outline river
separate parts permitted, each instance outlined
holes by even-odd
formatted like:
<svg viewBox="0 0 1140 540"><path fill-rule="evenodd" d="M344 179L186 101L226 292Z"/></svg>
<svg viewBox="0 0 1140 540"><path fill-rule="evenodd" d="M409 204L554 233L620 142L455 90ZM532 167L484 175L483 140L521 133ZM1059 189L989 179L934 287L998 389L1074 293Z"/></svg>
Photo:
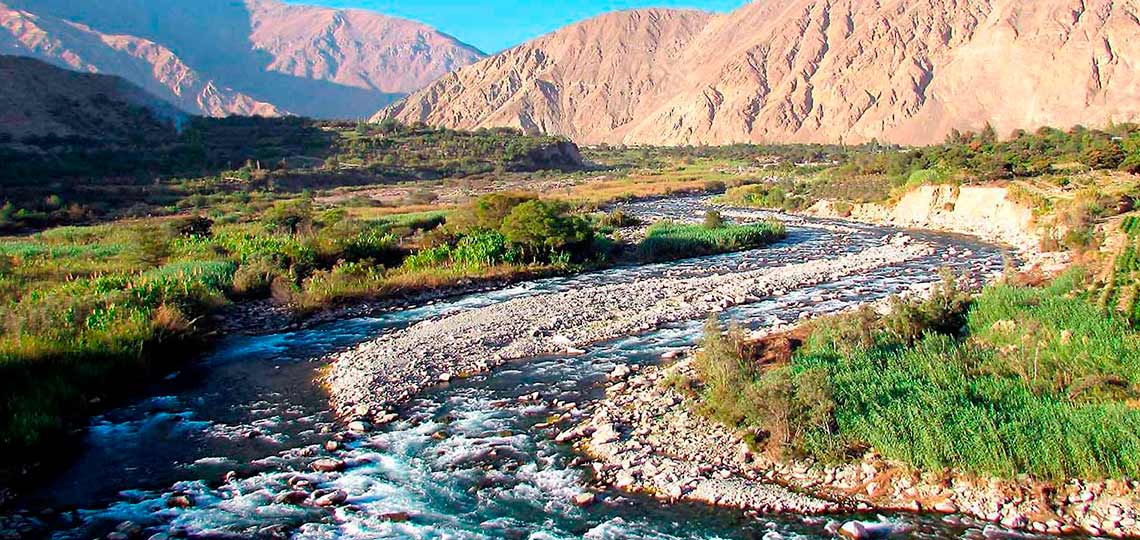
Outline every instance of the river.
<svg viewBox="0 0 1140 540"><path fill-rule="evenodd" d="M579 509L570 500L589 485L589 475L567 446L553 442L558 428L540 427L552 413L555 400L584 408L600 394L599 384L618 363L658 363L663 353L690 348L699 336L702 321L689 321L593 346L586 355L536 358L436 388L404 405L399 421L328 452L325 443L344 430L330 414L326 394L314 381L329 355L382 333L395 331L417 322L512 299L602 283L622 283L661 275L698 276L739 272L855 253L884 243L896 230L866 225L781 216L788 221L789 238L766 249L649 266L623 267L575 276L544 279L369 318L345 320L302 331L226 338L212 351L153 385L144 397L91 420L72 461L23 499L20 519L30 536L61 538L289 538L452 538L457 539L670 538L825 538L827 523L846 516L747 515L737 511L667 504L651 499L608 492L594 505ZM936 268L948 266L978 282L1002 270L1004 250L966 237L909 231L909 235L936 248L931 255L728 309L719 315L755 329L876 300L937 279ZM708 200L681 198L627 204L625 211L650 218L699 219ZM344 489L349 500L330 509L273 502L280 494L293 490L300 480L320 489ZM916 524L919 537L948 538L977 535L969 522L926 516L888 516ZM315 459L332 455L348 464L343 472L313 473L307 467ZM735 217L763 217L763 212L738 210L726 213Z"/></svg>

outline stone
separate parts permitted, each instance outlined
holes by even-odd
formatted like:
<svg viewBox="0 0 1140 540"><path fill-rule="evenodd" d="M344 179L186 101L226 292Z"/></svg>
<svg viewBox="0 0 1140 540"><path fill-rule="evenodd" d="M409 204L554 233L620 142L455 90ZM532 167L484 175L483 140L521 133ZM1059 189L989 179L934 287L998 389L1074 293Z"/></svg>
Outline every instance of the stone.
<svg viewBox="0 0 1140 540"><path fill-rule="evenodd" d="M572 501L574 505L581 507L592 505L596 500L596 495L591 492L583 492L573 496Z"/></svg>
<svg viewBox="0 0 1140 540"><path fill-rule="evenodd" d="M315 461L310 464L311 469L317 472L337 472L343 470L345 466L345 462L335 459L327 458L323 458Z"/></svg>
<svg viewBox="0 0 1140 540"><path fill-rule="evenodd" d="M959 509L953 502L947 500L938 503L934 505L933 510L940 513L950 514L957 513Z"/></svg>
<svg viewBox="0 0 1140 540"><path fill-rule="evenodd" d="M313 493L313 504L320 507L325 507L336 506L344 503L348 499L348 494L342 490L337 489L335 490L329 490Z"/></svg>
<svg viewBox="0 0 1140 540"><path fill-rule="evenodd" d="M341 446L339 441L334 440L330 440L325 443L324 447L326 451L330 452L334 452L338 450Z"/></svg>
<svg viewBox="0 0 1140 540"><path fill-rule="evenodd" d="M617 473L614 484L617 489L629 489L635 484L636 480L630 472L623 470Z"/></svg>
<svg viewBox="0 0 1140 540"><path fill-rule="evenodd" d="M379 519L384 521L395 522L399 523L402 522L406 522L410 520L410 517L409 513L401 511L396 512L392 512L380 514Z"/></svg>
<svg viewBox="0 0 1140 540"><path fill-rule="evenodd" d="M348 430L355 433L362 433L367 432L371 430L371 425L365 421L359 420L348 423Z"/></svg>
<svg viewBox="0 0 1140 540"><path fill-rule="evenodd" d="M579 438L583 435L579 429L575 428L576 429L570 429L558 434L555 438L555 442L561 444L565 444L573 441Z"/></svg>
<svg viewBox="0 0 1140 540"><path fill-rule="evenodd" d="M188 508L194 505L190 496L183 494L176 494L178 495L173 495L167 498L165 502L168 508Z"/></svg>
<svg viewBox="0 0 1140 540"><path fill-rule="evenodd" d="M616 431L615 426L611 423L604 423L597 428L592 437L591 444L596 445L602 445L617 441L620 439L620 434Z"/></svg>
<svg viewBox="0 0 1140 540"><path fill-rule="evenodd" d="M293 490L295 491L288 491L280 493L274 497L274 504L300 505L310 498L307 492Z"/></svg>
<svg viewBox="0 0 1140 540"><path fill-rule="evenodd" d="M614 370L609 373L608 378L611 380L618 380L623 379L629 376L631 372L630 366L626 365L618 365Z"/></svg>

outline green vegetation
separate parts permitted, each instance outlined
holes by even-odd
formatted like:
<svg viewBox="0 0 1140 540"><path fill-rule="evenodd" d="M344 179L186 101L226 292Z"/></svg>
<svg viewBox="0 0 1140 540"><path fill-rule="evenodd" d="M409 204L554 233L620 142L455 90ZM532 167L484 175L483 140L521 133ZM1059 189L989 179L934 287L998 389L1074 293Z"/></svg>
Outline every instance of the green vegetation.
<svg viewBox="0 0 1140 540"><path fill-rule="evenodd" d="M776 220L740 225L726 225L718 215L712 219L706 219L706 225L685 225L664 221L655 224L648 229L646 238L639 244L638 253L643 260L658 261L753 249L765 246L783 238L786 234L783 224Z"/></svg>
<svg viewBox="0 0 1140 540"><path fill-rule="evenodd" d="M453 284L464 279L492 279L573 270L577 264L607 259L611 248L604 242L596 243L592 224L565 203L540 200L532 196L491 195L449 214L436 212L387 217L370 221L355 220L339 209L320 210L309 197L277 201L254 219L222 224L200 216L84 227L56 228L27 237L0 242L0 376L5 396L0 415L0 434L4 448L29 448L66 425L66 419L87 410L90 400L122 385L108 382L144 380L159 349L197 337L198 319L233 301L268 298L302 312L349 301Z"/></svg>
<svg viewBox="0 0 1140 540"><path fill-rule="evenodd" d="M215 220L229 214L256 214L277 200L297 197L302 191L459 178L488 174L528 173L545 169L570 171L583 167L576 148L559 138L530 136L508 129L467 132L388 123L379 125L318 121L301 118L230 118L221 119L193 118L180 133L151 134L114 142L48 138L0 143L0 187L0 231L20 231L67 223L83 223L101 219L211 211ZM432 203L432 193L408 196L422 203Z"/></svg>
<svg viewBox="0 0 1140 540"><path fill-rule="evenodd" d="M701 410L731 425L750 430L758 444L777 454L789 453L833 461L857 455L870 446L887 456L931 471L948 467L1007 476L1028 473L1045 479L1135 477L1140 470L1140 412L1133 407L1140 387L1140 336L1124 321L1078 296L1083 281L1079 273L1070 273L1047 287L1034 288L1007 284L992 286L970 302L948 278L928 301L898 302L883 318L866 309L816 322L804 346L784 361L764 363L756 346L714 324L708 330L704 349L695 361L702 378Z"/></svg>

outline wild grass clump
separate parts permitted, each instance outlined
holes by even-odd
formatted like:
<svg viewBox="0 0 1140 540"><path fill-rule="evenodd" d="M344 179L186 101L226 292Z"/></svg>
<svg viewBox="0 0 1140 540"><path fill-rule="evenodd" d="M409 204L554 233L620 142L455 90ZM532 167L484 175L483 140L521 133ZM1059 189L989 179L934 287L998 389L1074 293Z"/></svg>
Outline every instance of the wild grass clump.
<svg viewBox="0 0 1140 540"><path fill-rule="evenodd" d="M643 260L658 261L753 249L768 245L785 237L786 233L784 225L775 219L765 222L709 228L702 225L692 225L678 224L666 221L656 223L648 229L646 238L639 244L638 253Z"/></svg>
<svg viewBox="0 0 1140 540"><path fill-rule="evenodd" d="M1046 288L993 285L972 301L945 282L926 300L898 301L886 317L864 310L814 322L810 337L785 365L760 365L737 336L714 327L706 331L706 347L695 363L702 380L702 410L733 426L750 431L757 443L773 453L809 456L828 461L858 456L867 448L927 470L950 468L1009 477L1023 472L1043 479L1136 477L1140 472L1140 412L1132 405L1140 394L1140 336L1123 320L1072 294L1073 280L1066 278Z"/></svg>

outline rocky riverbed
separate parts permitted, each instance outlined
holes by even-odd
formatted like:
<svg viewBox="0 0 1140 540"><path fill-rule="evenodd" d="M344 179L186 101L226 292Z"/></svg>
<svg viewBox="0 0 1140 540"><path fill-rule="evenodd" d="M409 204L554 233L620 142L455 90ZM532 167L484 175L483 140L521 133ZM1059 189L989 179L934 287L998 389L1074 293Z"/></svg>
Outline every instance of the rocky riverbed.
<svg viewBox="0 0 1140 540"><path fill-rule="evenodd" d="M651 497L596 488L588 465L555 437L584 419L602 396L605 375L630 364L654 365L665 355L695 346L707 310L760 331L902 293L937 278L935 269L948 266L978 284L1002 269L1002 250L969 238L824 220L778 216L788 222L788 239L765 249L645 266L630 266L519 283L500 289L430 301L407 309L367 311L368 316L287 332L226 337L216 350L162 379L146 396L93 419L70 467L0 513L0 537L105 538L358 538L729 539L830 538L851 515L832 501L773 486L752 495L754 503L796 500L806 512L755 514L697 503L663 502ZM369 403L399 404L397 416L378 405L345 400L332 415L325 391L314 382L338 371L326 362L355 359L355 351L390 350L391 342L433 346L430 358L420 359L405 400L392 392ZM872 531L909 530L922 539L958 540L969 527L926 514L886 515L889 522L860 525ZM700 197L630 203L625 210L648 219L700 220L709 202ZM513 362L494 356L495 340L520 343L514 351L554 352ZM417 359L416 353L386 359L360 372L371 377L388 362ZM363 377L360 392L389 392L373 378ZM485 309L514 301L528 318L512 319L510 309ZM466 364L478 366L483 359L489 372L464 378ZM681 294L694 308L667 303L672 294ZM749 211L746 219L767 219L771 213ZM546 313L566 318L557 322L542 318ZM818 515L833 507L841 513Z"/></svg>
<svg viewBox="0 0 1140 540"><path fill-rule="evenodd" d="M847 276L931 255L934 248L900 233L881 245L857 253L749 271L696 277L665 276L615 284L602 284L519 298L430 320L374 339L335 356L325 380L339 414L359 422L394 419L388 409L436 384L482 372L511 360L561 353L581 354L590 344L651 330L668 323L699 318L722 310Z"/></svg>
<svg viewBox="0 0 1140 540"><path fill-rule="evenodd" d="M870 452L857 462L843 465L828 465L806 461L775 460L753 451L738 434L693 412L695 404L668 384L669 380L696 375L688 359L667 367L618 366L610 376L605 398L597 404L588 420L557 436L563 442L575 442L577 449L594 460L592 468L599 483L624 490L647 493L670 500L683 500L764 512L787 511L799 513L828 512L843 509L942 513L987 538L1007 538L1012 530L1052 534L1082 534L1127 537L1139 536L1140 485L1134 481L1071 481L1061 484L1037 481L1024 477L1010 480L962 474L951 471L922 472ZM840 532L849 537L869 537L893 532L884 524L850 522Z"/></svg>

